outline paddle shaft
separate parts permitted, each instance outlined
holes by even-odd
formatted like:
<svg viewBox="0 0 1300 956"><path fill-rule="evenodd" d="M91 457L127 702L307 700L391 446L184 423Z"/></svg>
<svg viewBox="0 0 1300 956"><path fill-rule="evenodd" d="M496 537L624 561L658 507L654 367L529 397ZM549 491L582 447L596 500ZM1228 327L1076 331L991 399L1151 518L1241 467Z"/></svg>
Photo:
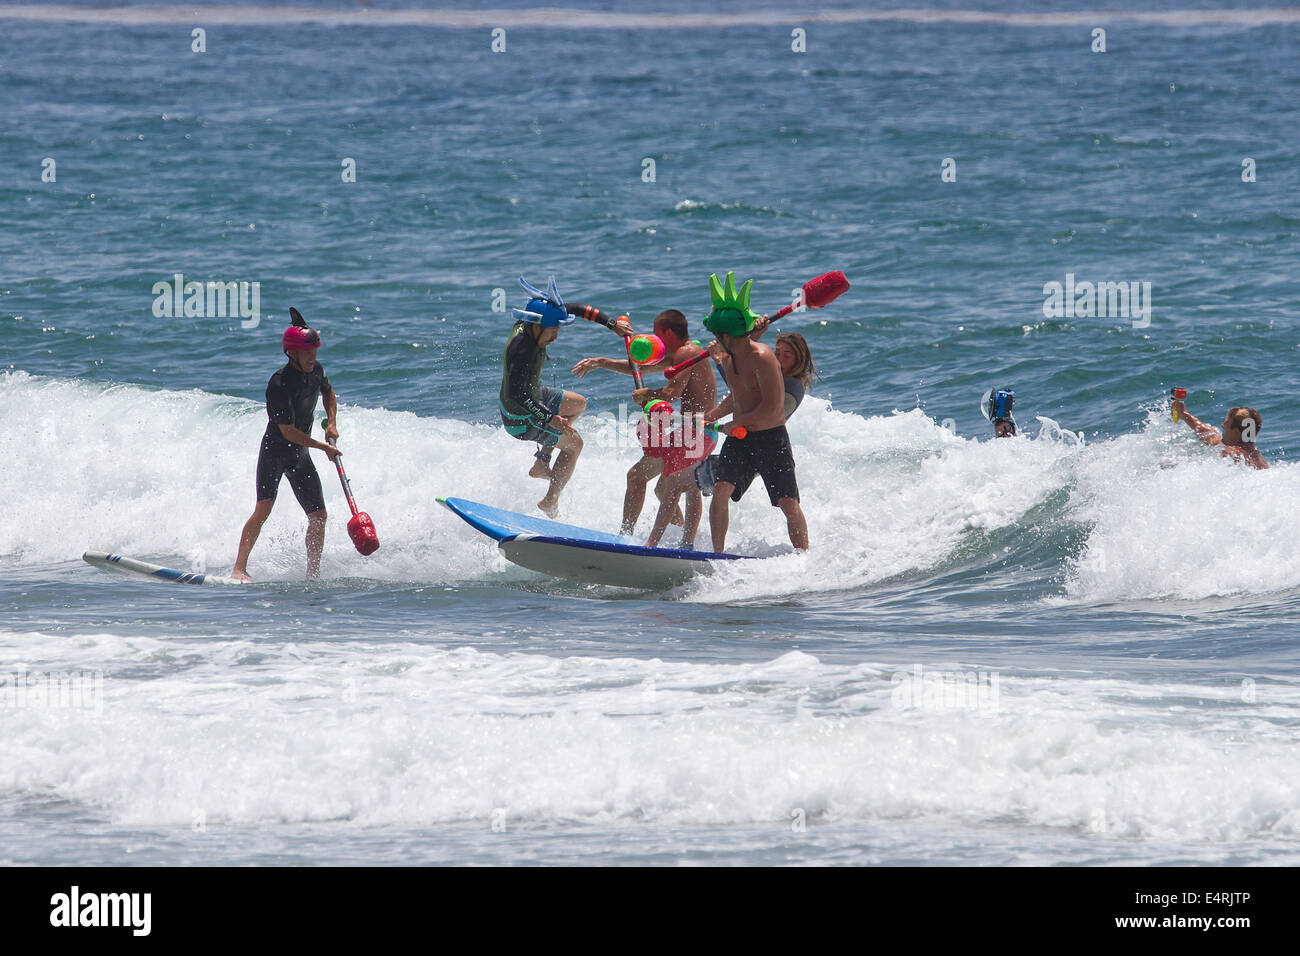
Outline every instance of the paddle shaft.
<svg viewBox="0 0 1300 956"><path fill-rule="evenodd" d="M341 456L336 456L334 460L344 493L352 515L356 516L359 512L354 500L349 481L347 477L341 462ZM336 446L333 438L327 438L327 442L332 446ZM327 419L322 422L322 427L328 427L329 421Z"/></svg>
<svg viewBox="0 0 1300 956"><path fill-rule="evenodd" d="M628 360L634 380L636 389L645 388L640 370L639 365L633 360L630 349L632 337L625 337L625 346Z"/></svg>
<svg viewBox="0 0 1300 956"><path fill-rule="evenodd" d="M809 281L803 288L805 289L804 304L806 308L822 308L847 290L848 284L842 273L829 273ZM665 377L671 379L706 358L710 354L707 349L694 357L665 370ZM821 293L815 297L808 294L810 289L837 275L842 286L832 283L832 289L828 292L823 285ZM769 317L764 317L769 325L794 311L797 306L793 303L782 308Z"/></svg>

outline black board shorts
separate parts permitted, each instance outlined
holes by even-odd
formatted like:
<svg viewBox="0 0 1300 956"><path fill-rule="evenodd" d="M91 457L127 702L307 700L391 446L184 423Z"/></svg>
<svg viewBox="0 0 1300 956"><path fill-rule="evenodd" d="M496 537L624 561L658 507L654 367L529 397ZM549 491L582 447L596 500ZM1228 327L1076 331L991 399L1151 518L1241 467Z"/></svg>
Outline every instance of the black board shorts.
<svg viewBox="0 0 1300 956"><path fill-rule="evenodd" d="M287 451L275 445L264 436L259 453L256 481L258 501L276 499L281 478L287 477L297 499L307 515L325 508L322 485L318 473L306 447L294 445Z"/></svg>
<svg viewBox="0 0 1300 956"><path fill-rule="evenodd" d="M772 505L776 507L781 499L788 498L799 501L799 494L791 445L786 427L783 425L759 431L750 431L743 440L729 435L713 468L714 483L728 483L735 486L730 499L739 502L757 474L762 477Z"/></svg>

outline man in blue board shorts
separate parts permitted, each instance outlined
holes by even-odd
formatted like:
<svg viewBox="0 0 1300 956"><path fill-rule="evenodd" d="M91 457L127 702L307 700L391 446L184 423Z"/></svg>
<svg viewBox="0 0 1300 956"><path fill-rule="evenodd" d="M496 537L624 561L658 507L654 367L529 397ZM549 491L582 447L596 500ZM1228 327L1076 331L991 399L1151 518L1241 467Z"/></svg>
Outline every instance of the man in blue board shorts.
<svg viewBox="0 0 1300 956"><path fill-rule="evenodd" d="M326 439L337 439L337 400L331 385L316 357L321 342L319 333L303 324L289 327L282 336L282 346L289 362L271 376L266 391L268 424L261 442L257 467L255 509L243 529L231 577L252 581L247 571L247 560L273 507L282 477L286 477L309 522L306 538L307 578L318 577L327 516L321 481L307 450L314 448L324 451L331 461L341 454L335 446L314 440L310 435L318 396L322 398L330 421L325 433ZM302 319L295 311L295 321Z"/></svg>

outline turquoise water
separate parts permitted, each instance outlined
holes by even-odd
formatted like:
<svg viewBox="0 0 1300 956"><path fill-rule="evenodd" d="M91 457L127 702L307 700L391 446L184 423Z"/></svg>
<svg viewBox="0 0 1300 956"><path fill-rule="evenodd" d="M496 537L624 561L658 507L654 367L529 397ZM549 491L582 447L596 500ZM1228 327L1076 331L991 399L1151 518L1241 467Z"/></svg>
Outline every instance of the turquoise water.
<svg viewBox="0 0 1300 956"><path fill-rule="evenodd" d="M1145 23L1115 11L1099 19L923 16L897 21L794 13L757 24L736 4L702 25L682 6L571 15L542 28L505 13L506 52L491 52L493 20L382 3L371 26L333 20L349 4L278 21L252 3L233 15L95 5L84 14L0 13L0 447L7 506L0 524L0 674L102 673L102 709L0 701L8 741L0 772L5 861L168 862L1296 862L1300 481L1290 460L1297 435L1297 21L1188 13ZM698 333L711 271L755 277L754 305L775 312L807 278L842 268L853 289L827 309L781 320L808 339L822 376L790 425L813 547L657 595L557 583L511 566L434 500L449 493L527 512L543 489L525 476L532 449L503 435L495 412L501 353L520 274L645 325L661 308L682 308ZM94 548L225 574L251 503L263 395L291 304L322 332L354 492L379 529L381 551L363 560L342 533L342 496L322 469L332 519L321 582L300 582L304 520L286 491L253 556L253 594L148 585L90 569L78 556ZM612 530L633 450L615 424L627 379L568 372L576 360L622 347L607 331L583 322L552 346L546 382L588 395L587 442L560 519ZM1185 385L1191 412L1216 425L1235 403L1260 409L1266 473L1226 465L1170 421L1162 397ZM260 283L259 319L155 316L154 283L185 279ZM1044 316L1045 284L1077 281L1151 283L1149 316ZM731 547L768 553L785 542L783 521L758 492L733 508ZM908 697L922 674L998 676L996 701ZM976 402L993 386L1014 386L1022 437L993 444ZM206 53L191 52L191 28L207 23ZM1090 53L1094 25L1107 29L1107 53ZM804 25L808 52L791 52L791 29Z"/></svg>

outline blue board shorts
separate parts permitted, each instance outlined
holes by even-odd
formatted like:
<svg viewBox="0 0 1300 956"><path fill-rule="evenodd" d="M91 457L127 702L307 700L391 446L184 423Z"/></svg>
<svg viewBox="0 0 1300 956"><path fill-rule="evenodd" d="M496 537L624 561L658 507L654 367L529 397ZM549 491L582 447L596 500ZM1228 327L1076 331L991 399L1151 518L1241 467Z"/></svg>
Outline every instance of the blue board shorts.
<svg viewBox="0 0 1300 956"><path fill-rule="evenodd" d="M521 440L539 443L547 447L554 446L559 440L562 433L550 425L550 419L559 413L564 396L564 390L542 386L540 390L540 404L550 413L545 420L539 421L538 417L530 415L520 415L506 410L504 406L500 407L502 422L507 433Z"/></svg>
<svg viewBox="0 0 1300 956"><path fill-rule="evenodd" d="M712 455L699 462L694 471L694 476L697 486L706 498L713 494L714 486L716 481L715 474L716 465L719 457L718 455Z"/></svg>

